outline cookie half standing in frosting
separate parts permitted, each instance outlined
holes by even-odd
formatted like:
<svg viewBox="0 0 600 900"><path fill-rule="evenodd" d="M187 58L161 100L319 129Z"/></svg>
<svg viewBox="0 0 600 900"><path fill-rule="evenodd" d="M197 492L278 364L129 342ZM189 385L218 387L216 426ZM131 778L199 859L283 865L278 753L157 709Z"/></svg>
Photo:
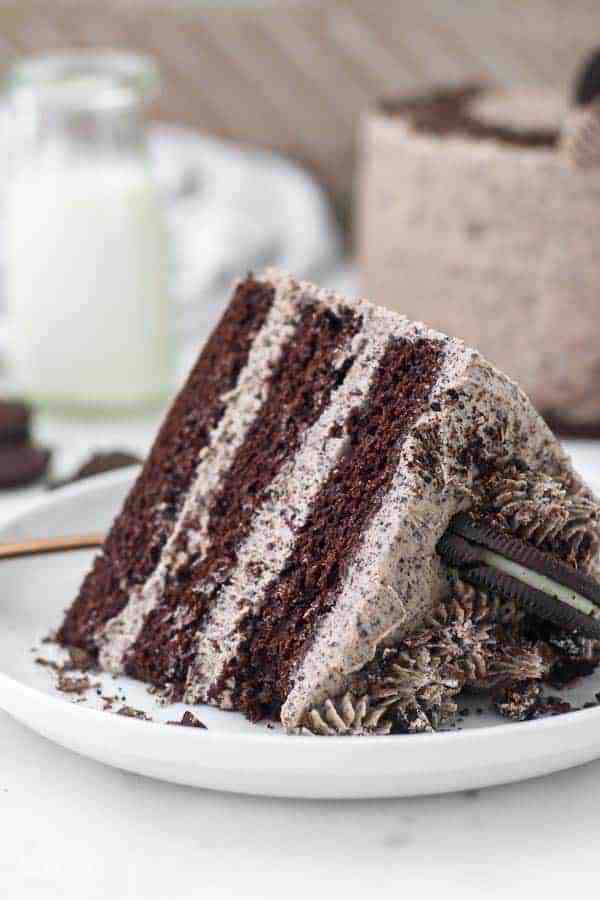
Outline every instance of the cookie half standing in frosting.
<svg viewBox="0 0 600 900"><path fill-rule="evenodd" d="M483 588L496 592L523 605L528 611L559 626L577 630L591 638L600 639L600 584L594 579L530 544L502 531L492 519L471 514L461 514L454 519L449 529L438 544L438 551L446 561L457 568L464 579Z"/></svg>
<svg viewBox="0 0 600 900"><path fill-rule="evenodd" d="M544 682L558 686L596 670L600 632L600 583L596 578L600 531L600 508L591 494L566 474L532 470L520 460L512 460L481 474L473 488L469 510L455 515L437 545L437 552L449 570L449 594L417 629L396 644L380 647L374 659L352 677L345 692L330 697L308 711L300 730L318 735L413 734L445 728L456 720L459 696L463 691L490 694L496 710L503 716L518 721L571 711L568 701L543 694Z"/></svg>

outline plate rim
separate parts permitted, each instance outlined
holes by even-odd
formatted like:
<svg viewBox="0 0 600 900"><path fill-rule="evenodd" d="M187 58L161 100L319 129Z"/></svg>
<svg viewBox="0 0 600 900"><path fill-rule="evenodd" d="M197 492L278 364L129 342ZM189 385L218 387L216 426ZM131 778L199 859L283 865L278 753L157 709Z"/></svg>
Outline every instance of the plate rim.
<svg viewBox="0 0 600 900"><path fill-rule="evenodd" d="M600 716L600 707L576 710L556 716L524 722L508 722L494 726L476 726L462 731L454 730L412 735L374 735L360 736L360 745L383 750L393 746L399 749L407 744L400 739L408 737L418 740L424 745L469 743L497 740L500 735L508 737L523 734L547 733L549 746L554 743L551 736L577 723L582 726ZM11 530L35 517L40 511L60 505L62 501L129 483L141 466L137 464L120 470L99 475L56 489L51 495L33 498L30 504L5 519L0 527L0 540L6 539ZM338 754L340 745L347 746L350 742L347 735L328 736L326 741L316 740L314 735L278 733L224 731L208 729L201 734L211 742L245 742L272 747L279 743L288 744L291 737L295 746L304 745L314 747L320 753ZM0 660L0 682L48 705L48 709L66 707L78 713L107 717L104 711L72 703L30 685L4 672ZM153 726L153 733L171 734L175 732L194 741L198 736L184 729L177 729L160 722L142 722L112 715L111 719L120 721L116 727L127 731L142 724Z"/></svg>

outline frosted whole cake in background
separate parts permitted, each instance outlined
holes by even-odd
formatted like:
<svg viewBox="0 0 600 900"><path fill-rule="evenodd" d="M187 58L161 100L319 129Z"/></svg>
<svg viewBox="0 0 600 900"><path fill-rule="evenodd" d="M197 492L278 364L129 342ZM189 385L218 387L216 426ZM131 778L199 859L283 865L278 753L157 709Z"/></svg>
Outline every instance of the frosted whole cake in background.
<svg viewBox="0 0 600 900"><path fill-rule="evenodd" d="M600 256L597 251L597 235L600 228L600 167L576 165L562 149L560 135L568 106L566 95L543 88L494 89L476 86L435 92L417 99L400 99L383 104L366 117L362 138L362 161L357 219L363 291L377 302L466 340L519 382L545 418L563 434L600 435Z"/></svg>

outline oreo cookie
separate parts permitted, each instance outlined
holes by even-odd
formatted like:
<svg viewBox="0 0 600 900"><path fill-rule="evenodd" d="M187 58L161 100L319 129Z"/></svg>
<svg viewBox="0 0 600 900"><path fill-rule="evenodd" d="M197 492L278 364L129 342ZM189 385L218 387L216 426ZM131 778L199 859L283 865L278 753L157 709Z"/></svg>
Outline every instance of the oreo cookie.
<svg viewBox="0 0 600 900"><path fill-rule="evenodd" d="M455 517L447 531L438 543L438 552L449 563L458 568L463 579L487 590L495 591L507 598L518 602L537 616L564 628L575 629L592 638L600 639L600 584L587 575L520 539L505 533L491 517L478 518L471 514L462 514Z"/></svg>
<svg viewBox="0 0 600 900"><path fill-rule="evenodd" d="M31 408L23 401L16 399L0 399L0 490L25 487L36 482L46 475L51 457L50 451L32 444L31 435Z"/></svg>
<svg viewBox="0 0 600 900"><path fill-rule="evenodd" d="M26 404L17 400L0 400L0 448L6 445L25 444L29 442L30 434L31 410Z"/></svg>
<svg viewBox="0 0 600 900"><path fill-rule="evenodd" d="M50 450L26 445L20 446L16 445L0 447L0 489L18 488L27 486L39 480L46 474L50 460Z"/></svg>

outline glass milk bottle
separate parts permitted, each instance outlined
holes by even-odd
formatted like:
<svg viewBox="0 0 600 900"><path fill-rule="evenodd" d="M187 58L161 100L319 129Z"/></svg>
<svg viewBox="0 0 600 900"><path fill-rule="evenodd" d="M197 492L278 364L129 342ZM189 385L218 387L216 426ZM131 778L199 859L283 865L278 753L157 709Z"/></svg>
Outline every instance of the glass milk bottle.
<svg viewBox="0 0 600 900"><path fill-rule="evenodd" d="M45 407L92 412L134 411L155 405L169 391L169 326L168 243L166 226L146 151L144 119L147 105L158 89L158 74L151 61L143 57L102 51L42 56L23 61L12 70L9 85L13 155L5 199L6 281L9 317L9 350L18 386L30 399Z"/></svg>

